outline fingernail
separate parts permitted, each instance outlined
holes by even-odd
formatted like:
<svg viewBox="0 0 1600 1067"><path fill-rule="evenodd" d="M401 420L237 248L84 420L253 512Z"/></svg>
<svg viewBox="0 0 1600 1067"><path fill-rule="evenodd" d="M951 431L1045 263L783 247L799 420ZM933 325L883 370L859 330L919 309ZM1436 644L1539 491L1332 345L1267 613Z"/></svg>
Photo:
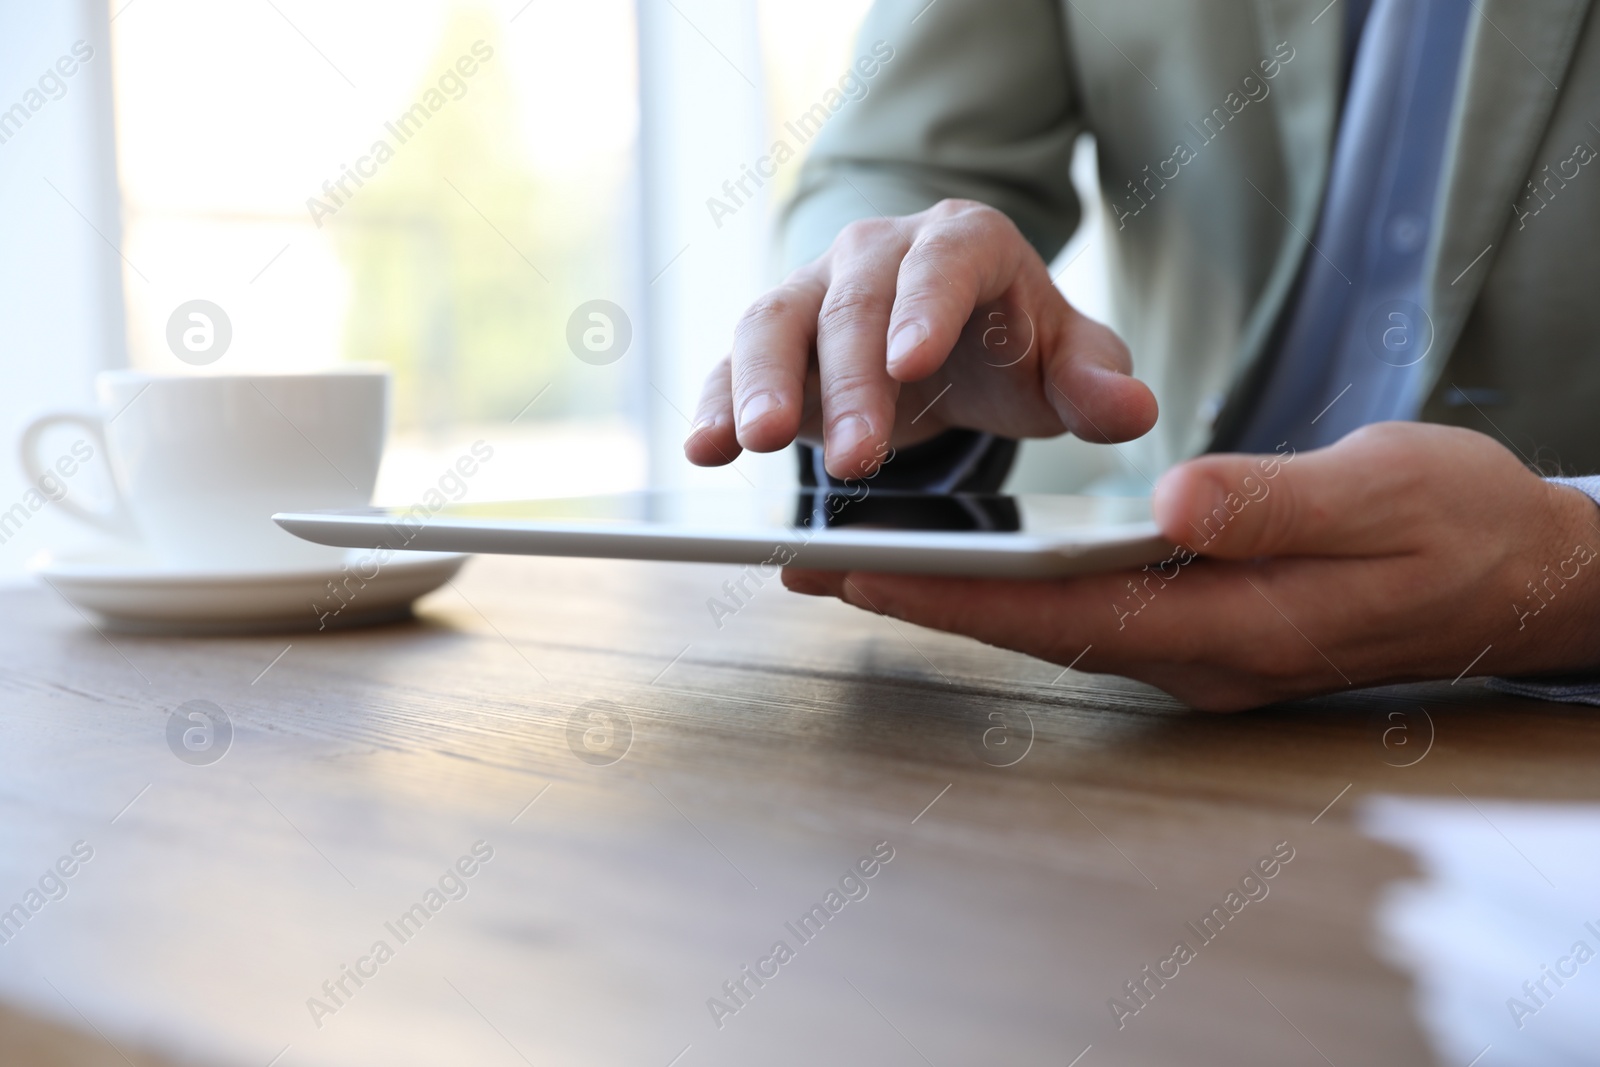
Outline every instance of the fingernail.
<svg viewBox="0 0 1600 1067"><path fill-rule="evenodd" d="M902 325L894 332L889 341L887 356L887 364L890 370L894 369L917 347L927 340L929 335L925 326L919 322L910 322Z"/></svg>
<svg viewBox="0 0 1600 1067"><path fill-rule="evenodd" d="M695 422L691 428L690 438L709 430L715 426L717 420L713 417L706 417Z"/></svg>
<svg viewBox="0 0 1600 1067"><path fill-rule="evenodd" d="M740 431L747 430L762 418L779 406L777 397L769 392L763 392L751 397L744 402L740 409L738 418Z"/></svg>
<svg viewBox="0 0 1600 1067"><path fill-rule="evenodd" d="M871 428L865 419L858 415L851 414L842 417L833 423L829 431L826 443L826 452L834 458L843 458L855 450L871 434Z"/></svg>

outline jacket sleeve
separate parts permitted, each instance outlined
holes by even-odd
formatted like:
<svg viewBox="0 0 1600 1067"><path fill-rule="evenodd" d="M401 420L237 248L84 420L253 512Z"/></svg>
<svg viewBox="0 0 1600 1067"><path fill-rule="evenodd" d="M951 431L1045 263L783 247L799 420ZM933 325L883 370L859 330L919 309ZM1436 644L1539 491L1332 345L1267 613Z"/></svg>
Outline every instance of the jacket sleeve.
<svg viewBox="0 0 1600 1067"><path fill-rule="evenodd" d="M1058 252L1078 225L1081 210L1069 174L1074 144L1083 127L1058 0L876 0L861 29L855 55L881 60L858 100L845 99L809 142L797 189L781 218L783 265L790 270L822 255L844 225L858 218L911 214L952 196L984 202L1006 213L1047 261Z"/></svg>
<svg viewBox="0 0 1600 1067"><path fill-rule="evenodd" d="M786 271L821 256L844 225L859 218L912 214L948 197L977 200L1005 212L1047 262L1062 248L1080 222L1081 210L1069 173L1075 142L1083 128L1058 0L877 0L862 26L855 53L876 68L858 99L846 99L813 136L795 193L781 217L781 250ZM893 458L873 481L896 488L967 492L998 492L1017 450L1015 440L956 429ZM835 483L822 469L813 448L798 447L802 484Z"/></svg>

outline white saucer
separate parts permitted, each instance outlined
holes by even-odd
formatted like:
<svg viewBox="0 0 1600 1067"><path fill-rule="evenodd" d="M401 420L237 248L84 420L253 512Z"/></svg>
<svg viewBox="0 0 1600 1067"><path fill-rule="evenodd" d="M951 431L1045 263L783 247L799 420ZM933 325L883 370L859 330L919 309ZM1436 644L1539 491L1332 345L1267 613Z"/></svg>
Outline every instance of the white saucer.
<svg viewBox="0 0 1600 1067"><path fill-rule="evenodd" d="M373 574L369 551L352 549L345 558L349 571L337 566L291 570L189 571L163 566L129 548L107 548L42 558L33 565L32 571L78 608L91 612L105 625L118 630L152 633L244 633L276 630L323 629L406 618L413 601L443 584L457 573L468 557L460 553L398 552Z"/></svg>

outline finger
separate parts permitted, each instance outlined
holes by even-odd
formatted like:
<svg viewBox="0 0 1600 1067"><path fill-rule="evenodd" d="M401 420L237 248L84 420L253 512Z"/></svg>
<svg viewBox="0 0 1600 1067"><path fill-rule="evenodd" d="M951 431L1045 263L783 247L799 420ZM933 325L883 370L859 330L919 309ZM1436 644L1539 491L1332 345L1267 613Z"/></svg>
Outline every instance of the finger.
<svg viewBox="0 0 1600 1067"><path fill-rule="evenodd" d="M851 572L839 582L838 598L859 608L1095 673L1114 673L1151 681L1172 670L1221 672L1242 677L1315 677L1321 685L1349 684L1306 634L1321 631L1321 616L1295 608L1300 621L1292 625L1261 590L1271 588L1284 603L1304 603L1277 588L1259 565L1209 563L1181 571L1174 560L1169 568L1040 581L973 579ZM1329 568L1348 566L1329 559L1295 564L1321 571L1314 578L1327 585Z"/></svg>
<svg viewBox="0 0 1600 1067"><path fill-rule="evenodd" d="M981 304L996 300L1016 283L1024 255L1032 251L1011 220L995 209L971 201L947 200L912 220L917 234L900 264L889 325L886 364L890 374L901 382L919 381L937 371L955 347L975 309Z"/></svg>
<svg viewBox="0 0 1600 1067"><path fill-rule="evenodd" d="M1159 411L1154 394L1146 385L1131 376L1132 361L1126 345L1109 328L1077 312L1063 301L1055 337L1042 340L1041 372L1045 394L1071 432L1082 439L1102 443L1114 443L1140 437L1154 425Z"/></svg>
<svg viewBox="0 0 1600 1067"><path fill-rule="evenodd" d="M695 420L684 446L685 455L691 463L700 466L720 466L731 462L742 452L734 431L732 398L730 390L730 357L725 357L716 365L708 376L696 410Z"/></svg>
<svg viewBox="0 0 1600 1067"><path fill-rule="evenodd" d="M882 461L894 422L899 386L886 372L885 341L893 301L898 270L908 244L899 224L885 220L860 221L850 224L837 240L818 322L817 352L821 383L826 471L838 478L860 478L874 473Z"/></svg>
<svg viewBox="0 0 1600 1067"><path fill-rule="evenodd" d="M791 591L811 596L825 596L840 597L842 590L845 572L811 570L795 567L785 567L781 573L781 579L785 587Z"/></svg>
<svg viewBox="0 0 1600 1067"><path fill-rule="evenodd" d="M1128 350L1109 328L1076 312L1056 290L1044 265L1006 215L984 205L947 200L925 214L918 225L918 235L902 264L889 331L887 365L892 376L903 382L918 381L937 371L955 347L975 310L1005 297L1011 311L994 313L1008 342L1037 350L1042 392L1064 426L1078 436L1096 442L1117 442L1141 436L1155 424L1158 403L1148 387L1131 377L1132 363ZM984 348L992 328L981 332Z"/></svg>
<svg viewBox="0 0 1600 1067"><path fill-rule="evenodd" d="M808 270L796 274L783 284L762 297L745 312L736 329L732 356L731 403L738 442L753 451L770 452L788 446L795 438L801 423L806 374L817 337L818 322L825 291L820 272Z"/></svg>
<svg viewBox="0 0 1600 1067"><path fill-rule="evenodd" d="M1270 455L1208 454L1171 469L1158 482L1151 502L1163 534L1205 555L1233 560L1286 555L1315 556L1369 556L1405 553L1419 547L1428 532L1428 501L1436 499L1449 471L1467 465L1487 479L1501 462L1519 468L1513 456L1487 438L1444 427L1391 423L1366 426L1328 447L1298 454L1286 443Z"/></svg>
<svg viewBox="0 0 1600 1067"><path fill-rule="evenodd" d="M1013 649L1044 659L1058 659L1069 646L1076 653L1107 629L1114 617L1109 608L1120 592L1110 575L1074 581L1024 581L852 572L840 576L834 595L856 607L934 629L964 635L992 645Z"/></svg>

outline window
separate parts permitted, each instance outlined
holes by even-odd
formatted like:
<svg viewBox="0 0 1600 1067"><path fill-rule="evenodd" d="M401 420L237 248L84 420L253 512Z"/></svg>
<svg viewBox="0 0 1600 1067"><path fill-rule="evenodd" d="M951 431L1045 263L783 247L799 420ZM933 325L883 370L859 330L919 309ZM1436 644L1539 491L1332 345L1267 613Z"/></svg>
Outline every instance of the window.
<svg viewBox="0 0 1600 1067"><path fill-rule="evenodd" d="M378 496L403 503L474 439L491 439L497 455L469 489L477 497L621 490L646 483L639 390L626 374L580 362L566 347L566 324L574 309L595 298L626 305L635 282L637 90L634 12L630 0L495 7L437 1L323 0L221 5L198 0L129 6L112 24L130 362L155 372L185 371L168 348L167 319L179 304L199 297L216 303L232 320L232 347L205 370L231 373L306 370L346 361L380 361L394 373L393 433Z"/></svg>
<svg viewBox="0 0 1600 1067"><path fill-rule="evenodd" d="M396 375L394 433L378 496L404 501L471 439L488 437L502 460L470 489L478 497L564 494L699 482L784 481L793 476L784 457L745 457L740 472L695 472L678 458L704 373L725 351L737 313L771 280L768 234L776 199L792 185L799 161L786 165L736 226L719 226L705 203L844 70L866 0L831 0L820 4L518 0L497 6L424 0L398 5L371 0L230 5L179 0L129 9L112 23L130 361L135 367L182 372L166 346L166 318L186 299L210 298L232 317L233 347L215 371L299 370L350 360L385 362ZM594 323L581 309L598 299L620 308L631 347L616 364L588 364L574 357L567 336L575 311L580 338ZM641 113L655 125L641 137Z"/></svg>
<svg viewBox="0 0 1600 1067"><path fill-rule="evenodd" d="M470 443L486 438L497 453L468 490L476 499L612 491L652 485L786 485L795 476L789 455L743 456L733 469L696 470L681 459L681 444L708 368L727 351L737 315L773 281L772 222L801 165L798 152L730 216L710 208L849 68L868 0L583 0L503 0L263 0L257 3L115 0L109 5L50 5L0 14L0 70L42 70L81 38L97 51L67 93L0 147L0 186L19 207L15 238L0 249L0 306L16 342L0 354L14 400L0 400L0 430L11 434L41 409L87 405L94 371L123 364L162 373L285 373L362 360L388 364L395 378L393 431L378 491L379 502L407 503ZM200 298L220 306L232 326L229 350L208 367L189 366L168 347L168 322L179 305ZM35 547L71 541L70 524L49 516L0 551L0 573L17 575ZM620 359L578 359L568 334L582 343L630 338ZM0 487L12 499L26 487L8 470ZM1098 255L1092 246L1069 280Z"/></svg>

